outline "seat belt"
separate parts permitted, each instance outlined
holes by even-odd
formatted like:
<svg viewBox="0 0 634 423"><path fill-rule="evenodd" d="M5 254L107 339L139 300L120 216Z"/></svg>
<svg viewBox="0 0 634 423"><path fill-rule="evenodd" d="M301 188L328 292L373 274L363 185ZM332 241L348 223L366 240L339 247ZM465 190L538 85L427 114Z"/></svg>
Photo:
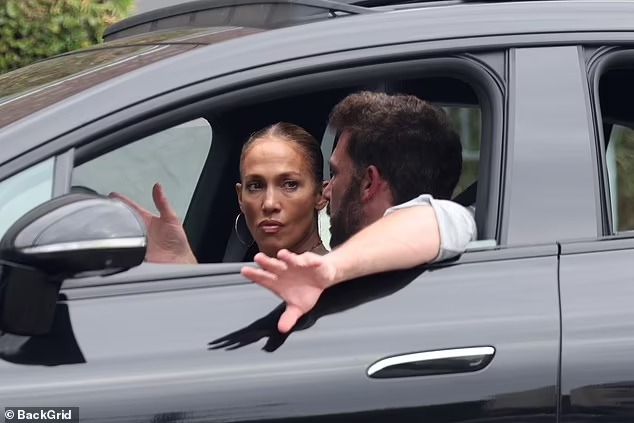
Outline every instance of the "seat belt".
<svg viewBox="0 0 634 423"><path fill-rule="evenodd" d="M477 196L477 181L475 181L466 189L455 197L452 201L453 201L465 207L468 207L475 204Z"/></svg>
<svg viewBox="0 0 634 423"><path fill-rule="evenodd" d="M246 245L239 239L234 226L231 231L231 233L225 252L223 259L223 262L240 262L244 261L244 259L251 245Z"/></svg>
<svg viewBox="0 0 634 423"><path fill-rule="evenodd" d="M321 149L323 159L324 157L323 175L325 179L330 179L330 164L329 160L333 152L337 134L335 129L329 125L326 129L322 138Z"/></svg>
<svg viewBox="0 0 634 423"><path fill-rule="evenodd" d="M223 262L243 262L245 257L249 247L248 247L241 242L240 241L237 236L235 230L232 230L230 238L224 255Z"/></svg>

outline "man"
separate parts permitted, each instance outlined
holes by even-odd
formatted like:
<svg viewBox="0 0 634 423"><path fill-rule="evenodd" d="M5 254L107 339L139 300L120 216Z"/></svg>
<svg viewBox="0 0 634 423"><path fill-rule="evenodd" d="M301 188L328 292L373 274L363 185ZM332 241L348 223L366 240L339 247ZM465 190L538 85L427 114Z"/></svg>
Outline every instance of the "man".
<svg viewBox="0 0 634 423"><path fill-rule="evenodd" d="M473 217L467 209L449 200L460 176L462 164L460 141L443 111L413 96L363 92L347 96L332 111L329 123L341 135L331 158L332 177L324 192L331 220L331 252L323 256L309 252L299 255L281 249L276 259L258 252L254 259L261 268L243 267L241 275L271 290L286 302L286 308L278 323L278 331L285 333L292 329L299 318L313 308L324 290L345 281L380 272L410 268L418 265L440 261L462 254L469 242L476 239L476 225Z"/></svg>

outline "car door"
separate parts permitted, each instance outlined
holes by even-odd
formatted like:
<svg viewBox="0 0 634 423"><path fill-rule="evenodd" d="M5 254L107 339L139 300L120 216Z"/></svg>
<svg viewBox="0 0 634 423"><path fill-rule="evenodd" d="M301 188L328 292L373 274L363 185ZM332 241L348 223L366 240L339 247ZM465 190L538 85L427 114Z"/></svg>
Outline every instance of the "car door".
<svg viewBox="0 0 634 423"><path fill-rule="evenodd" d="M289 336L281 336L275 329L282 305L269 292L239 277L240 263L222 263L187 266L148 264L114 276L65 281L51 334L27 338L4 334L0 401L8 406L78 406L81 418L100 420L143 421L273 421L288 419L319 421L411 421L460 422L492 420L556 422L559 339L559 318L557 282L558 248L548 237L537 239L527 228L549 211L550 204L540 204L536 214L521 213L522 197L504 195L533 189L527 169L539 145L524 130L546 113L559 113L561 104L536 108L534 82L528 73L534 56L548 50L502 52L502 66L512 69L506 101L500 94L490 112L497 131L492 131L495 154L490 167L509 169L504 185L500 175L479 186L479 192L499 192L505 200L478 213L484 221L500 222L497 247L475 247L453 262L368 277L346 283L326 293L314 311L305 316ZM502 155L502 142L512 143L513 154ZM512 114L500 106L508 101L516 103ZM348 69L348 76L361 77L357 69ZM523 125L505 125L511 117ZM304 63L297 61L296 69L303 69ZM552 87L562 82L549 80Z"/></svg>
<svg viewBox="0 0 634 423"><path fill-rule="evenodd" d="M629 268L634 256L634 240L631 236L563 243L561 259L562 338L562 422L621 422L630 421L634 415L634 396L632 392L634 381L632 351L634 344L631 301L633 292Z"/></svg>
<svg viewBox="0 0 634 423"><path fill-rule="evenodd" d="M593 114L592 119L595 131L593 143L596 147L594 183L586 186L586 197L594 199L597 225L597 235L579 240L570 240L561 243L562 359L562 422L620 422L631 421L634 416L634 374L633 369L634 327L631 303L634 293L631 277L631 265L634 254L633 222L632 153L634 146L634 116L628 103L634 90L632 79L634 72L634 52L625 45L607 45L601 48L586 48L587 75Z"/></svg>
<svg viewBox="0 0 634 423"><path fill-rule="evenodd" d="M511 421L554 421L558 341L557 334L556 248L552 247L467 253L458 263L425 271L418 269L350 282L326 296L289 337L280 336L275 329L280 313L279 302L266 291L238 277L239 264L200 265L194 270L147 264L106 281L95 280L67 282L58 306L55 326L49 335L24 340L5 334L0 397L6 406L78 406L81 419L140 421L276 421L283 418L300 417L329 421L385 421L388 417L404 421L479 421L506 417Z"/></svg>

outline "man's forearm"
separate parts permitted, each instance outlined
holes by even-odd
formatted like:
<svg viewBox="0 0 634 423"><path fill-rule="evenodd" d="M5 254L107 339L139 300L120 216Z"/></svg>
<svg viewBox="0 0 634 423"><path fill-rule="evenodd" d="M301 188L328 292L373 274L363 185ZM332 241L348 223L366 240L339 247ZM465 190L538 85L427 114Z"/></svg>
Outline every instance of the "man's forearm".
<svg viewBox="0 0 634 423"><path fill-rule="evenodd" d="M437 220L433 208L429 206L418 206L395 211L388 215L383 217L353 236L346 242L328 254L325 258L333 264L337 271L333 285L343 281L381 272L410 268L415 266L433 261L438 255L440 247L440 237Z"/></svg>

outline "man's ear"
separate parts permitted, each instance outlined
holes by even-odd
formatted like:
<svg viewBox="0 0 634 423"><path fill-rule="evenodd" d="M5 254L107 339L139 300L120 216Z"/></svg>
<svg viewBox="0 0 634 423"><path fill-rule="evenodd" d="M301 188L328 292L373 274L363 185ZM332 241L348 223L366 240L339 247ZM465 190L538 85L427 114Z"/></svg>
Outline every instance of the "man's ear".
<svg viewBox="0 0 634 423"><path fill-rule="evenodd" d="M325 190L329 183L329 181L323 181L321 189L319 193L318 194L318 199L316 204L316 208L319 212L320 211L327 205L328 201L323 195L324 190Z"/></svg>
<svg viewBox="0 0 634 423"><path fill-rule="evenodd" d="M242 184L240 183L236 183L235 187L236 189L237 197L240 209L242 212Z"/></svg>
<svg viewBox="0 0 634 423"><path fill-rule="evenodd" d="M366 168L361 183L361 199L366 201L371 199L375 197L379 192L382 186L384 181L379 172L376 166L371 165Z"/></svg>

